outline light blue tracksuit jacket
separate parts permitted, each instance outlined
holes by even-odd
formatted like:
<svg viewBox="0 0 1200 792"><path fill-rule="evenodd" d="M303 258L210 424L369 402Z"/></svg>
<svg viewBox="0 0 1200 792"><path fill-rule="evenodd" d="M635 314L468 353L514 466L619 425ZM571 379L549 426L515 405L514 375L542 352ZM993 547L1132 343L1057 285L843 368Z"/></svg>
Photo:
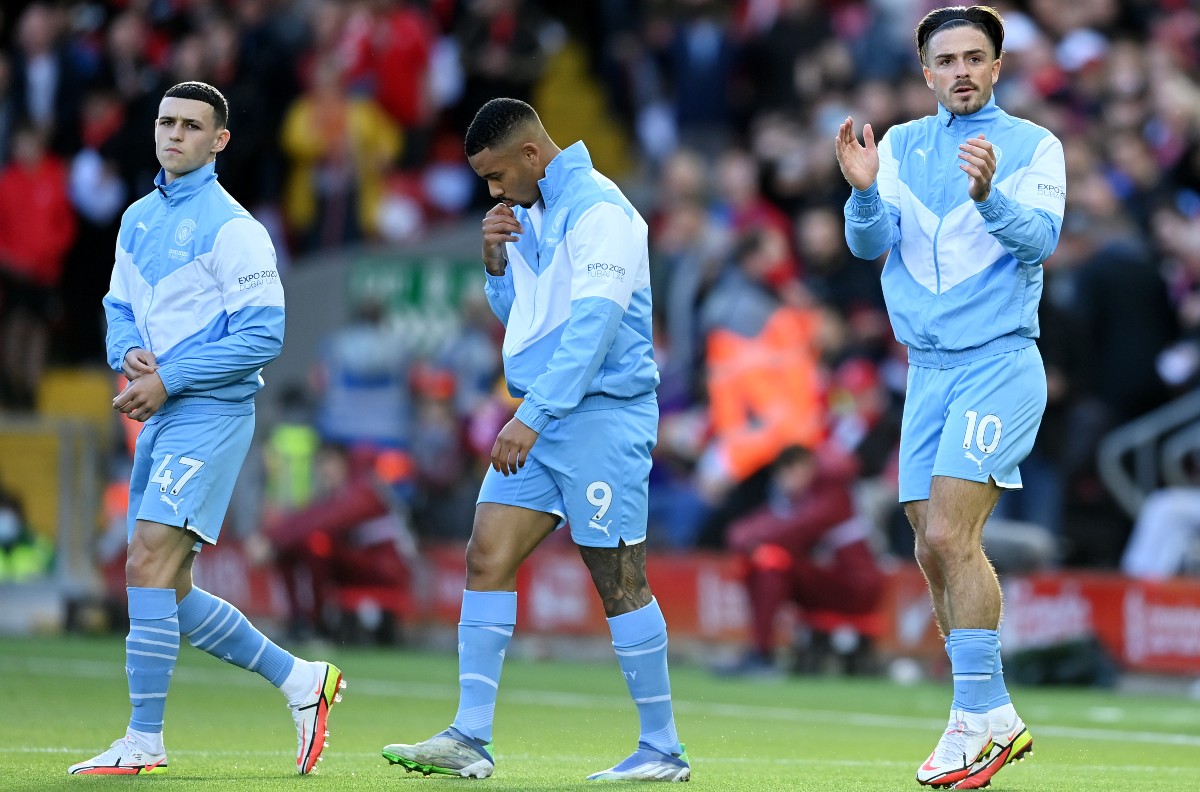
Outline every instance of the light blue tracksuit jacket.
<svg viewBox="0 0 1200 792"><path fill-rule="evenodd" d="M1043 287L1042 263L1053 253L1060 235L1065 201L1065 164L1061 143L1047 130L998 109L994 97L979 111L969 116L956 116L940 105L937 114L890 128L879 143L880 169L876 184L864 191L854 189L845 207L845 233L851 252L870 260L888 252L881 282L896 339L908 347L911 365L944 368L1033 344L1039 332L1037 310ZM959 144L982 133L993 144L998 160L990 194L985 202L974 202L967 193L968 175L959 169Z"/></svg>
<svg viewBox="0 0 1200 792"><path fill-rule="evenodd" d="M106 342L109 365L119 373L128 350L145 347L156 355L160 375L169 397L159 414L191 406L229 414L253 413L253 395L262 387L261 368L280 354L284 335L284 293L277 270L275 251L266 230L217 183L214 162L166 184L161 170L155 180L156 189L130 206L122 216L109 292L103 301L108 323Z"/></svg>
<svg viewBox="0 0 1200 792"><path fill-rule="evenodd" d="M653 356L647 225L613 182L594 170L586 146L578 141L553 158L539 184L544 204L514 211L524 230L518 242L505 245L508 265L503 276L487 276L485 291L493 311L506 327L502 350L509 393L524 400L515 417L541 433L550 422L578 410L604 409L653 399L659 379Z"/></svg>

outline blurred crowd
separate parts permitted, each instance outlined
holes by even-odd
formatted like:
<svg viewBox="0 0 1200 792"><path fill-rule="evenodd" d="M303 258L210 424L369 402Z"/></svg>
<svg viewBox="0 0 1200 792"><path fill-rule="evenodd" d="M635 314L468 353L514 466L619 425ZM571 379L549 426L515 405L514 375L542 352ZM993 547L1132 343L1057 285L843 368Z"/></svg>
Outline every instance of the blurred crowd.
<svg viewBox="0 0 1200 792"><path fill-rule="evenodd" d="M877 552L907 557L912 538L895 503L895 455L907 364L889 329L875 262L852 258L842 236L842 206L849 192L832 155L835 129L848 116L882 134L891 125L934 112L934 98L920 74L911 33L930 0L598 0L565 4L525 0L15 0L0 8L0 398L9 411L30 408L46 361L77 365L101 360L104 294L120 212L152 183L151 121L164 88L186 79L210 81L231 99L233 141L217 163L223 184L269 228L283 261L299 268L312 253L361 243L401 251L407 239L482 211L487 198L462 156L461 135L478 105L500 94L532 101L555 134L551 86L579 102L595 92L630 167L615 173L650 224L662 419L653 483L651 537L665 547L725 547L731 525L773 501L772 471L799 447L847 483ZM1059 249L1047 263L1039 342L1049 381L1049 407L1020 492L1003 496L1000 517L1037 526L1053 539L1053 564L1117 567L1135 521L1115 506L1097 473L1095 449L1106 433L1192 389L1200 378L1200 12L1186 0L1033 0L995 3L1006 20L1005 55L996 94L1002 108L1051 129L1064 143L1068 172L1067 210ZM498 327L478 300L471 300L451 338L433 350L407 347L378 304L355 305L353 323L328 340L310 383L287 402L300 421L270 428L309 427L309 462L285 475L312 475L317 448L383 448L382 477L416 535L465 538L475 486L497 429L514 408L499 383ZM568 70L568 53L583 53L584 69Z"/></svg>

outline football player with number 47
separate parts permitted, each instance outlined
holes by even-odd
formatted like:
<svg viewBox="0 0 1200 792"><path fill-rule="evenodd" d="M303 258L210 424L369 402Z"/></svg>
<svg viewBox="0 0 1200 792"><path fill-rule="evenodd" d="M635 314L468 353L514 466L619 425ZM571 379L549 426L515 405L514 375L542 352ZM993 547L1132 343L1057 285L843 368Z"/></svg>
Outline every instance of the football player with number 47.
<svg viewBox="0 0 1200 792"><path fill-rule="evenodd" d="M298 732L297 771L307 775L316 765L325 744L328 713L344 684L340 670L329 663L299 660L263 636L233 605L193 585L192 566L200 547L217 542L233 488L253 435L255 393L262 387L261 368L280 354L284 332L284 295L269 234L216 182L215 159L229 142L227 101L217 89L202 82L185 82L168 89L161 101L153 133L160 168L151 193L131 205L122 218L110 288L105 300L108 363L130 383L113 401L113 408L144 425L138 436L130 485L126 574L130 628L126 642L126 669L132 713L125 735L96 757L69 767L70 774L109 775L160 774L169 769L163 738L165 704L182 637L219 659L258 673L282 690Z"/></svg>

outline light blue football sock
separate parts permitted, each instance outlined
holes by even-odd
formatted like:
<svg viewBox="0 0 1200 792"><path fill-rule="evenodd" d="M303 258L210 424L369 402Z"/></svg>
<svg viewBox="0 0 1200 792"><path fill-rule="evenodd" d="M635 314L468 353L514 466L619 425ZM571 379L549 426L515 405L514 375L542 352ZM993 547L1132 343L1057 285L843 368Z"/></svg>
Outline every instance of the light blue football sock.
<svg viewBox="0 0 1200 792"><path fill-rule="evenodd" d="M997 630L971 629L955 629L950 631L947 641L951 662L954 685L953 709L980 714L988 712L989 698L999 641Z"/></svg>
<svg viewBox="0 0 1200 792"><path fill-rule="evenodd" d="M992 710L1011 703L1011 699L1006 687L1004 679L1003 668L999 641L997 641L993 664L992 676L989 684L988 699L988 709Z"/></svg>
<svg viewBox="0 0 1200 792"><path fill-rule="evenodd" d="M295 662L295 657L271 641L255 628L238 609L228 602L194 586L178 605L179 632L187 636L192 645L224 661L259 674L279 688L287 678Z"/></svg>
<svg viewBox="0 0 1200 792"><path fill-rule="evenodd" d="M174 589L127 587L128 606L130 626L126 641L126 669L132 711L129 726L131 730L151 734L159 734L163 731L165 704L170 681L178 654L180 633Z"/></svg>
<svg viewBox="0 0 1200 792"><path fill-rule="evenodd" d="M639 742L645 743L664 753L676 754L681 752L673 715L667 657L668 639L665 621L657 601L653 599L650 604L638 610L607 619L620 668L638 710L640 725Z"/></svg>
<svg viewBox="0 0 1200 792"><path fill-rule="evenodd" d="M517 611L517 596L515 592L464 590L458 633L460 700L453 727L465 734L485 744L492 742L493 725L497 695L506 650L515 628Z"/></svg>

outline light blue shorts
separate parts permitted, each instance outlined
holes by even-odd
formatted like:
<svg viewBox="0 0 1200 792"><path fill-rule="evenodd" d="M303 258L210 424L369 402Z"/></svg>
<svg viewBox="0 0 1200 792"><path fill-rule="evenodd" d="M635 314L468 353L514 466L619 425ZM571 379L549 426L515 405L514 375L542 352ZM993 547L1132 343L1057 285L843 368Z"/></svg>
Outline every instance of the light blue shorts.
<svg viewBox="0 0 1200 792"><path fill-rule="evenodd" d="M1038 349L1033 345L943 370L909 365L899 455L899 501L928 500L932 476L944 476L982 482L993 479L999 487L1014 489L1022 487L1018 465L1030 453L1047 403L1046 377Z"/></svg>
<svg viewBox="0 0 1200 792"><path fill-rule="evenodd" d="M507 477L488 467L477 501L517 506L559 516L559 527L569 522L574 543L590 547L616 547L622 541L629 546L646 540L648 498L648 479L651 467L651 452L657 441L658 401L651 399L635 405L573 413L560 420L551 421L532 448L523 468Z"/></svg>
<svg viewBox="0 0 1200 792"><path fill-rule="evenodd" d="M147 422L138 436L130 485L128 536L132 540L136 520L143 520L187 529L199 535L205 543L216 544L238 475L252 439L254 428L254 415L231 415L189 411L156 416Z"/></svg>

